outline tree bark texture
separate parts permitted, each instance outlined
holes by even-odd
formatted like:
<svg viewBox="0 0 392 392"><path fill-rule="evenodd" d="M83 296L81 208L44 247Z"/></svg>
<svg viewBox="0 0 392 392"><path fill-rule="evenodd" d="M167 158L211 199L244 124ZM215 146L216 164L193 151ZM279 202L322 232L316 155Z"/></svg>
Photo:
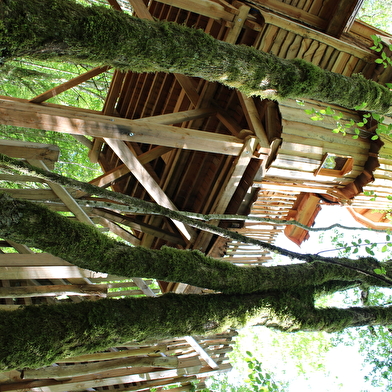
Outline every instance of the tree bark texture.
<svg viewBox="0 0 392 392"><path fill-rule="evenodd" d="M166 22L155 22L134 18L126 14L108 8L93 6L87 7L76 3L71 0L8 0L0 3L0 42L2 62L18 57L90 63L96 65L109 65L119 69L140 72L174 72L222 83L240 90L246 94L271 98L310 98L351 108L367 103L363 110L375 111L383 113L391 113L392 95L390 90L360 76L348 77L323 70L303 60L284 60L250 47L233 45L214 39L202 31Z"/></svg>
<svg viewBox="0 0 392 392"><path fill-rule="evenodd" d="M131 298L115 300L105 299L93 302L65 303L56 305L30 306L13 311L0 311L0 370L29 367L34 368L50 364L66 357L95 352L130 341L139 342L148 339L162 339L188 335L200 335L221 332L230 327L240 327L250 322L287 331L338 331L351 326L377 325L389 325L392 319L392 308L381 308L315 309L311 302L311 296L304 290L300 293L282 290L253 295L230 295L222 294L200 295L189 295L167 294L157 298Z"/></svg>
<svg viewBox="0 0 392 392"><path fill-rule="evenodd" d="M208 288L229 294L234 293L241 294L286 289L296 289L300 287L313 287L319 291L330 291L331 282L340 287L357 282L373 285L384 286L383 282L359 272L356 268L371 272L380 266L376 259L364 258L358 260L343 259L345 265L352 268L324 262L321 257L319 262L316 255L312 263L266 267L262 266L247 268L239 267L230 263L208 257L196 250L183 250L165 247L160 250L154 250L141 247L131 247L112 239L101 233L95 228L76 221L72 221L38 204L15 199L4 193L0 195L0 237L28 245L62 258L79 267L120 276L152 278L165 281L188 283L195 286ZM389 273L391 267L388 262L385 267Z"/></svg>

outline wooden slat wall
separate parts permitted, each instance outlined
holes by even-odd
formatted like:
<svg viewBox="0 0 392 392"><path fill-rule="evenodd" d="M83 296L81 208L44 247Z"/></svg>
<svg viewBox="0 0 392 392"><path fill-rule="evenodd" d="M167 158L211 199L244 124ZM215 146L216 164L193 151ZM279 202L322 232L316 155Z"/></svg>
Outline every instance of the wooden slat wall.
<svg viewBox="0 0 392 392"><path fill-rule="evenodd" d="M367 160L370 143L368 139L352 139L353 129L348 130L347 136L333 133L332 129L336 128L336 121L329 117L322 121L314 121L303 110L314 108L318 111L327 107L323 104L312 101L304 102L302 107L293 100L286 100L280 103L279 108L282 118L282 144L276 159L266 173L266 179L277 179L291 181L310 182L321 185L342 185L352 182L362 171ZM314 177L314 171L319 168L323 158L326 153L353 157L354 161L353 170L342 177L337 178L318 175ZM340 121L343 125L352 119L356 122L360 122L360 117L353 112L334 107L337 112L341 112L343 117Z"/></svg>
<svg viewBox="0 0 392 392"><path fill-rule="evenodd" d="M19 371L0 373L1 391L9 391L28 390L32 391L39 390L54 392L61 392L71 390L93 390L140 391L155 387L159 388L179 383L181 387L177 391L192 391L191 381L202 380L197 386L198 391L206 386L202 381L207 377L222 372L229 371L231 368L227 354L232 350L233 338L237 333L231 330L225 333L203 337L194 337L191 344L187 338L181 338L157 342L135 343L129 342L120 347L114 347L104 352L78 357L73 357L59 362L51 367L35 370L25 369L23 373ZM81 363L85 369L87 373L61 378L62 369L68 374L75 372ZM38 377L52 370L54 366L59 375L58 379ZM169 367L154 365L153 361L166 357L170 363ZM209 361L214 363L217 368L213 370L199 354L203 350ZM130 365L131 360L134 365Z"/></svg>

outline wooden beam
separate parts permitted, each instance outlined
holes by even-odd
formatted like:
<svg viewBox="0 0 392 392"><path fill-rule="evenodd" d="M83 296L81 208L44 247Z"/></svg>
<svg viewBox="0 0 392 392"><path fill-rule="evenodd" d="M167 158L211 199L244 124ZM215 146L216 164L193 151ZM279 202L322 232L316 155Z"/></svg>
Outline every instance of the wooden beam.
<svg viewBox="0 0 392 392"><path fill-rule="evenodd" d="M292 5L283 2L279 0L252 0L252 2L257 4L261 7L273 10L278 12L286 16L290 16L293 20L294 19L298 20L314 27L321 30L325 30L328 22L318 16L310 13L302 9Z"/></svg>
<svg viewBox="0 0 392 392"><path fill-rule="evenodd" d="M146 190L156 203L172 210L177 210L176 206L172 202L139 161L135 155L129 149L124 142L115 139L105 138L105 142L107 143L120 159L130 170L139 182ZM180 222L176 221L173 221L183 236L190 242L195 236L194 230Z"/></svg>
<svg viewBox="0 0 392 392"><path fill-rule="evenodd" d="M218 20L233 21L235 16L232 12L227 11L225 7L216 2L207 0L156 0L159 2L192 12L209 17L210 18Z"/></svg>
<svg viewBox="0 0 392 392"><path fill-rule="evenodd" d="M34 200L45 201L43 200L57 201L59 200L58 196L50 189L16 189L4 188L0 188L0 192L5 192L9 194L13 197L19 199Z"/></svg>
<svg viewBox="0 0 392 392"><path fill-rule="evenodd" d="M87 296L89 295L106 297L108 286L103 284L102 285L96 284L86 284L78 285L64 284L62 285L27 286L9 287L0 287L0 298L16 298L37 297L60 296Z"/></svg>
<svg viewBox="0 0 392 392"><path fill-rule="evenodd" d="M52 169L54 168L54 164L58 159L60 152L58 146L47 144L36 143L17 140L0 140L0 153L5 154L9 156L14 158L31 159L37 159L44 160L46 165Z"/></svg>
<svg viewBox="0 0 392 392"><path fill-rule="evenodd" d="M336 2L336 6L331 18L326 29L326 33L339 38L345 30L347 25L350 21L355 19L355 16L363 2L363 0L341 0Z"/></svg>
<svg viewBox="0 0 392 392"><path fill-rule="evenodd" d="M198 354L202 359L206 361L209 366L213 369L219 369L219 366L207 353L198 343L192 336L184 336L185 339L188 343Z"/></svg>
<svg viewBox="0 0 392 392"><path fill-rule="evenodd" d="M115 112L115 106L121 90L122 86L126 73L119 70L115 70L111 82L108 93L105 100L104 107L103 105L102 113L108 115L113 115Z"/></svg>
<svg viewBox="0 0 392 392"><path fill-rule="evenodd" d="M143 222L137 221L128 216L117 213L113 211L94 208L92 212L96 215L101 216L111 221L119 223L128 226L134 230L148 234L162 239L166 241L185 246L186 244L183 239L180 235L176 233L172 233L168 231L155 226L153 226Z"/></svg>
<svg viewBox="0 0 392 392"><path fill-rule="evenodd" d="M40 254L0 254L0 280L39 279L57 279L80 278L106 278L107 274L94 272L89 270L79 268L59 258L45 253Z"/></svg>
<svg viewBox="0 0 392 392"><path fill-rule="evenodd" d="M150 144L208 152L230 155L238 155L243 148L243 140L231 136L166 125L145 119L132 120L86 112L81 113L77 110L64 107L60 109L50 106L33 104L26 101L16 100L3 96L0 100L0 123L30 128L49 130L58 132L91 136L105 138L117 139L134 142Z"/></svg>
<svg viewBox="0 0 392 392"><path fill-rule="evenodd" d="M237 91L238 96L250 129L252 130L259 140L259 141L264 153L268 154L270 151L270 144L268 140L266 132L262 124L257 108L252 97L248 97L241 92Z"/></svg>
<svg viewBox="0 0 392 392"><path fill-rule="evenodd" d="M229 31L225 39L226 42L233 44L235 44L239 36L247 18L250 10L250 7L246 5L241 5L238 10L238 14L235 17L233 21L233 25L231 29Z"/></svg>
<svg viewBox="0 0 392 392"><path fill-rule="evenodd" d="M116 0L108 0L108 2L112 7L113 8L119 11L123 10L121 8L121 7Z"/></svg>
<svg viewBox="0 0 392 392"><path fill-rule="evenodd" d="M135 246L139 246L141 242L140 241L139 239L132 234L115 223L114 223L109 220L102 217L98 218L98 220L101 225L108 228L111 232L115 234L124 240Z"/></svg>
<svg viewBox="0 0 392 392"><path fill-rule="evenodd" d="M58 197L67 207L75 216L78 220L84 223L95 226L94 224L88 216L80 206L76 202L66 189L62 186L51 182L46 182L52 190ZM37 160L29 160L29 163L35 166L45 170L49 170L45 164L41 161Z"/></svg>
<svg viewBox="0 0 392 392"><path fill-rule="evenodd" d="M210 213L223 214L236 190L248 165L252 158L258 143L258 139L255 137L248 137L245 141L242 152L236 159L231 170L231 172L227 182L220 195L217 199L214 206L212 208ZM212 237L212 233L201 232L194 245L194 248L204 251L207 245ZM212 225L218 225L220 220L214 220L208 223Z"/></svg>
<svg viewBox="0 0 392 392"><path fill-rule="evenodd" d="M109 65L102 67L98 67L94 68L87 72L76 77L47 91L37 96L29 101L35 103L40 103L45 101L84 82L110 69Z"/></svg>

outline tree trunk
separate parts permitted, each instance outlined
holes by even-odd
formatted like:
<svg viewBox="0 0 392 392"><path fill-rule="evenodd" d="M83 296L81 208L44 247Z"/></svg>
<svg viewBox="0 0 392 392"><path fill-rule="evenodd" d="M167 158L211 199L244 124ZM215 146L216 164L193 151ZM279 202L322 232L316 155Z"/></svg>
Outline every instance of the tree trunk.
<svg viewBox="0 0 392 392"><path fill-rule="evenodd" d="M360 76L347 77L329 72L302 60L284 60L250 47L233 45L216 40L199 30L165 22L154 22L138 19L114 10L98 6L86 7L69 0L9 0L0 2L0 16L1 20L0 33L1 56L3 61L18 57L90 63L97 65L110 65L116 68L138 72L153 72L158 71L179 73L221 83L238 89L246 94L272 98L286 97L297 98L311 98L352 108L365 102L368 104L362 109L387 113L391 112L392 93L386 88Z"/></svg>
<svg viewBox="0 0 392 392"><path fill-rule="evenodd" d="M65 303L55 305L31 306L10 312L0 311L0 370L29 367L35 368L46 365L67 357L95 352L130 341L171 338L181 336L222 332L230 327L240 327L250 322L287 331L338 331L351 326L374 325L387 325L392 323L392 308L377 308L315 309L312 304L311 291L301 290L301 293L281 290L255 295L228 295L222 294L200 295L187 295L169 294L156 298L131 298L116 300L105 299L93 302Z"/></svg>
<svg viewBox="0 0 392 392"><path fill-rule="evenodd" d="M109 238L94 228L79 222L72 221L40 205L26 201L17 200L5 194L0 194L0 237L34 247L62 258L79 267L121 276L151 278L167 281L187 283L195 286L208 288L226 293L236 293L240 294L312 286L320 286L319 290L324 290L326 283L343 281L339 285L355 282L361 282L384 287L385 283L363 273L363 271L371 272L380 265L374 258L364 258L357 260L344 259L345 266L318 261L315 254L313 263L266 267L262 266L250 268L239 267L230 263L208 257L198 251L183 250L165 247L160 250L154 250L136 246L130 247ZM391 262L384 266L389 271Z"/></svg>

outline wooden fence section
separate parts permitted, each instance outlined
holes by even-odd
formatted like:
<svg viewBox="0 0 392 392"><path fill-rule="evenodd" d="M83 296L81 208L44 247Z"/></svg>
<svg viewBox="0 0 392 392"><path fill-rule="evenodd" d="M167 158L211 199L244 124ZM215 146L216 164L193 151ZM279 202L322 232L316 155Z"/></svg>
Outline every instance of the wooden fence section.
<svg viewBox="0 0 392 392"><path fill-rule="evenodd" d="M22 305L53 303L63 300L77 302L84 300L95 300L99 298L133 296L155 296L161 293L155 281L136 278L124 278L79 268L59 258L46 253L35 253L25 246L6 241L0 241L0 264L0 310L13 310ZM25 253L4 253L4 251L11 252L22 251Z"/></svg>
<svg viewBox="0 0 392 392"><path fill-rule="evenodd" d="M186 337L142 344L127 343L121 347L117 347L98 353L69 358L47 367L36 369L29 369L0 373L0 391L34 391L61 392L74 390L83 391L102 391L106 390L127 391L149 391L153 388L162 388L168 386L178 386L173 391L191 391L195 382L197 391L205 387L204 382L205 378L223 371L228 371L232 368L229 362L228 353L232 351L233 339L237 333L231 330L225 333L203 337Z"/></svg>
<svg viewBox="0 0 392 392"><path fill-rule="evenodd" d="M270 189L260 189L257 199L253 204L249 216L253 216L259 218L286 220L289 212L292 208L300 192L299 190L281 190L278 183L273 186L269 186ZM269 252L254 245L242 243L230 240L227 244L226 254L222 259L240 266L255 266L260 265L273 260ZM269 223L261 223L249 221L245 221L244 227L235 231L252 238L260 240L274 245L276 239L284 230L286 226L281 224Z"/></svg>

